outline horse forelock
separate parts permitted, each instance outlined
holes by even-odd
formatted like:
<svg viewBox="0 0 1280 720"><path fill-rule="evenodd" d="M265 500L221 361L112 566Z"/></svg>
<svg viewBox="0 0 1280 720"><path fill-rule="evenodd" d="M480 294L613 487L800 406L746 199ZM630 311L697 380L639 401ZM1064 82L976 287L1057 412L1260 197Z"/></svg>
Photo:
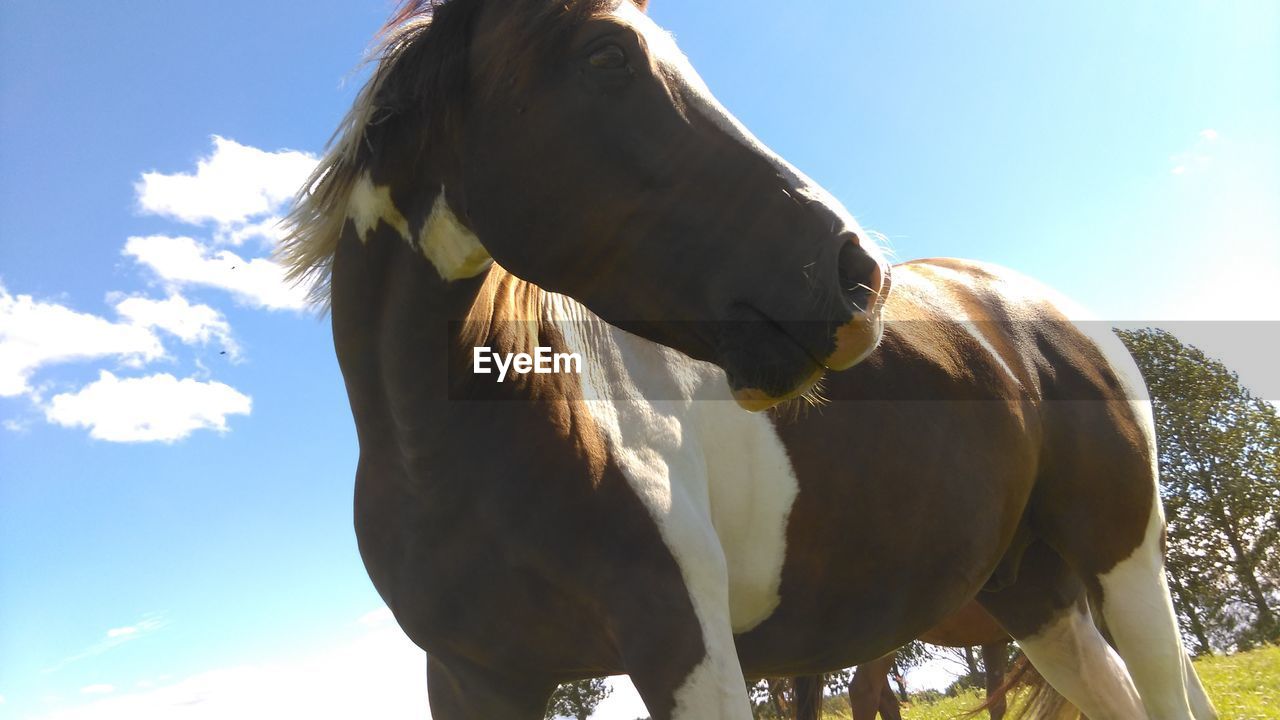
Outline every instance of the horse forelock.
<svg viewBox="0 0 1280 720"><path fill-rule="evenodd" d="M417 148L399 148L386 156L413 163L432 154L451 152L462 120L460 110L469 81L468 53L477 20L490 0L404 0L379 32L365 60L376 67L328 143L325 153L295 199L294 206L285 221L286 233L275 255L285 268L288 281L309 286L311 302L326 308L330 299L331 262L346 220L350 195L363 173L372 170L384 151L385 128L409 116L420 129ZM502 32L517 33L503 47L503 57L493 59L490 75L530 67L535 57L564 36L562 32L619 0L509 0L503 4Z"/></svg>

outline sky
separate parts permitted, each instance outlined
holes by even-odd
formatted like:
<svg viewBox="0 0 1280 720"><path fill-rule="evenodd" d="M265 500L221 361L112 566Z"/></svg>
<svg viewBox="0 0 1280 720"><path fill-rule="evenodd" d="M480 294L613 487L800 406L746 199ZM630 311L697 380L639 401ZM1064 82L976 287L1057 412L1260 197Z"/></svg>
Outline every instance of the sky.
<svg viewBox="0 0 1280 720"><path fill-rule="evenodd" d="M300 4L171 0L89 3L0 0L0 718L424 717L423 656L399 633L362 570L350 523L356 440L325 318L307 307L268 258L279 218L366 76L359 58L392 6L388 0L316 0ZM1273 355L1280 309L1272 294L1280 276L1280 7L1268 0L1235 2L871 3L824 0L701 2L652 1L651 14L674 35L719 98L760 138L839 197L866 227L883 233L895 257L961 256L1007 265L1050 284L1114 325L1163 325L1223 360L1263 397L1280 399ZM597 717L630 720L645 713L624 681Z"/></svg>

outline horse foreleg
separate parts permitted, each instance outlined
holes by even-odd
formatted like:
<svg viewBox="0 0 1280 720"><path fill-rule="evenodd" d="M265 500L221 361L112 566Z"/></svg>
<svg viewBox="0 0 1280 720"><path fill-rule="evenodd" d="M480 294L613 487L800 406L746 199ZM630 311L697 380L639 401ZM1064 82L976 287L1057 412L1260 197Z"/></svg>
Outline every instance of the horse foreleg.
<svg viewBox="0 0 1280 720"><path fill-rule="evenodd" d="M428 693L431 717L437 720L488 720L492 718L502 718L512 720L541 720L545 715L548 702L555 688L555 683L538 681L525 674L504 674L480 667L458 658L446 660L429 655L427 666Z"/></svg>
<svg viewBox="0 0 1280 720"><path fill-rule="evenodd" d="M796 676L792 681L795 714L786 717L790 717L794 720L819 720L822 710L824 691L824 675L811 675L809 676Z"/></svg>
<svg viewBox="0 0 1280 720"><path fill-rule="evenodd" d="M675 672L664 652L669 647L687 645L688 638L654 634L651 628L649 638L622 638L624 660L628 673L650 712L652 720L750 720L752 713L726 610L721 617L712 616L700 624L700 633L693 638L700 643L700 659L684 672ZM677 666L688 667L682 660Z"/></svg>
<svg viewBox="0 0 1280 720"><path fill-rule="evenodd" d="M752 713L731 625L726 561L707 520L702 528L697 517L682 516L688 505L676 504L667 519L667 545L678 568L655 569L630 582L618 584L610 603L623 664L654 720L750 720Z"/></svg>

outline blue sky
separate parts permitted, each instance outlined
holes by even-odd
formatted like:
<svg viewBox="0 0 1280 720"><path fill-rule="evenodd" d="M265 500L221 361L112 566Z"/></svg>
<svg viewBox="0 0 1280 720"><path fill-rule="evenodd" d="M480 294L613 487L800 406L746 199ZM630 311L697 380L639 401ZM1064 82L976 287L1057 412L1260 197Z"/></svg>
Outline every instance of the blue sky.
<svg viewBox="0 0 1280 720"><path fill-rule="evenodd" d="M0 4L0 623L0 718L348 716L372 703L387 717L418 717L422 711L422 661L388 621L357 557L349 516L356 441L325 322L303 308L266 262L276 218L358 89L360 52L391 9L386 0L277 3L165 0L77 4L6 0ZM898 258L957 255L1002 263L1044 280L1112 322L1167 324L1225 359L1268 398L1280 395L1268 362L1279 312L1273 294L1280 267L1280 13L1273 2L998 3L688 2L652 0L652 13L679 41L720 99L764 141L831 190L869 227L885 234ZM609 717L635 718L622 690Z"/></svg>

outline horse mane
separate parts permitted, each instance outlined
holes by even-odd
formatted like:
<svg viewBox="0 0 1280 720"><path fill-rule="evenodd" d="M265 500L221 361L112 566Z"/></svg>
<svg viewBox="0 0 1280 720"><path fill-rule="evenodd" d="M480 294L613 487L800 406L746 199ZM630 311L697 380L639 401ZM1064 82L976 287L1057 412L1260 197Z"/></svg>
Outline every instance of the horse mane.
<svg viewBox="0 0 1280 720"><path fill-rule="evenodd" d="M276 260L286 268L286 280L292 283L308 285L310 301L325 308L329 301L332 260L347 217L347 205L354 184L369 164L375 150L372 130L403 109L407 75L420 80L424 69L411 67L411 49L437 44L423 41L429 35L445 34L449 30L460 31L458 24L445 22L452 13L437 12L438 8L479 4L470 0L441 3L436 0L406 0L375 37L375 42L364 58L364 63L376 63L375 69L326 145L326 152L295 197L294 206L283 222L287 231L276 252ZM436 87L421 87L420 92L436 101L448 102L447 89L441 82L443 73L436 73ZM431 32L438 14L441 20L435 32Z"/></svg>
<svg viewBox="0 0 1280 720"><path fill-rule="evenodd" d="M472 30L487 0L404 0L376 36L364 62L377 65L327 144L325 154L296 196L294 206L283 222L285 234L274 256L285 269L287 282L309 286L309 301L326 309L329 301L332 260L346 220L348 199L357 180L381 155L383 141L393 125L409 116L420 129L416 157L452 146L463 126L460 107L467 93L470 71L468 64ZM503 51L504 56L484 71L527 75L533 65L529 53L543 51L562 37L561 30L572 28L611 0L502 0L511 10L509 19L525 31Z"/></svg>

